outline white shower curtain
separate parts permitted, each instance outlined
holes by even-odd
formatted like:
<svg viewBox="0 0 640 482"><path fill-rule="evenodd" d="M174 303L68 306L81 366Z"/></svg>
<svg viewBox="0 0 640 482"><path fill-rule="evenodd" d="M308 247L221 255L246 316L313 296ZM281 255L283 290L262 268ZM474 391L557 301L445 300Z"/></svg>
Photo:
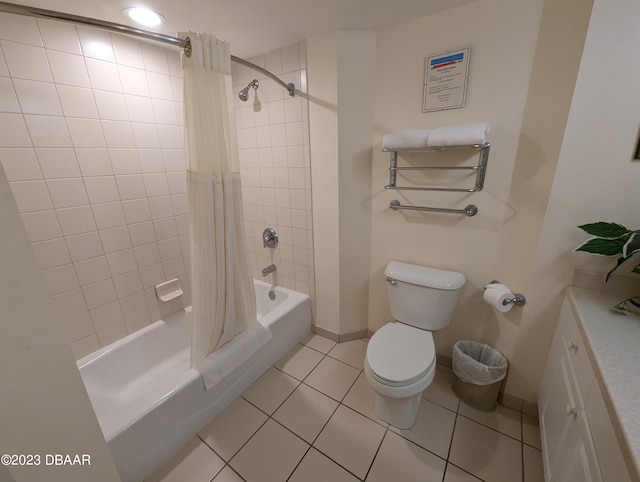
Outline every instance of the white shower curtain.
<svg viewBox="0 0 640 482"><path fill-rule="evenodd" d="M230 50L228 43L216 39L214 35L186 32L179 35L191 39L192 53L190 57L183 56L186 153L188 161L187 181L190 214L191 244L190 259L193 325L191 357L191 365L203 372L207 356L232 339L256 321L256 308L255 293L245 243L243 212L232 92Z"/></svg>

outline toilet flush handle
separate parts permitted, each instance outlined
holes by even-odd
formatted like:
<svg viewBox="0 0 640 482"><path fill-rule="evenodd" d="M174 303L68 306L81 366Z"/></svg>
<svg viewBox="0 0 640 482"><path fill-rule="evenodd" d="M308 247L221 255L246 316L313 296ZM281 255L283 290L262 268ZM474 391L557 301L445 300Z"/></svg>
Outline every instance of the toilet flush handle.
<svg viewBox="0 0 640 482"><path fill-rule="evenodd" d="M397 280L387 277L386 276L386 281L392 286L397 286L398 283Z"/></svg>

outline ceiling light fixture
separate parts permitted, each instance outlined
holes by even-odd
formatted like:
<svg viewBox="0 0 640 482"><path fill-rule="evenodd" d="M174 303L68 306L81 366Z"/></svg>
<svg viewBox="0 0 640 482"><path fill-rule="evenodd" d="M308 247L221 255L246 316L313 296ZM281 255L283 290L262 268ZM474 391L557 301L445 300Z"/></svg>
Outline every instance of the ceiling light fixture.
<svg viewBox="0 0 640 482"><path fill-rule="evenodd" d="M157 12L145 7L133 7L125 9L126 15L134 21L139 24L150 27L153 26L157 26L163 23L165 19L164 16Z"/></svg>

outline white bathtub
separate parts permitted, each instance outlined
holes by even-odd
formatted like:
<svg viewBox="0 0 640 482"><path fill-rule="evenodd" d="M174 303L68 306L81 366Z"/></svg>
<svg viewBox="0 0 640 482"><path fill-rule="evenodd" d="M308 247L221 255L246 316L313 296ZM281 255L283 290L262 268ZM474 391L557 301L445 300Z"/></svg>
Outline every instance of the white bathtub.
<svg viewBox="0 0 640 482"><path fill-rule="evenodd" d="M191 368L189 355L191 312L189 308L157 322L79 360L78 366L103 433L124 482L140 481L151 474L175 453L194 435L310 332L310 302L308 296L288 289L276 288L276 299L272 301L267 295L271 285L255 280L257 300L258 321L271 330L272 338L253 355L210 390L206 392L199 372Z"/></svg>

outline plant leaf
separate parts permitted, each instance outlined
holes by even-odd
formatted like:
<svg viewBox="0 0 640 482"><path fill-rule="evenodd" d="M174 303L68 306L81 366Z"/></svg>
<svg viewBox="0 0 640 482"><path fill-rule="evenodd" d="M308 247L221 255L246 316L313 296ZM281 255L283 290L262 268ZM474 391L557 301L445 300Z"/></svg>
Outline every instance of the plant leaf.
<svg viewBox="0 0 640 482"><path fill-rule="evenodd" d="M612 239L620 237L630 233L631 231L624 226L613 222L597 222L577 226L581 229L591 235L609 239Z"/></svg>
<svg viewBox="0 0 640 482"><path fill-rule="evenodd" d="M640 264L636 265L632 270L632 272L636 274L640 274Z"/></svg>
<svg viewBox="0 0 640 482"><path fill-rule="evenodd" d="M623 248L622 255L625 257L629 257L640 250L640 235L636 230L631 236L625 244Z"/></svg>
<svg viewBox="0 0 640 482"><path fill-rule="evenodd" d="M582 251L605 256L613 256L621 254L627 240L626 238L605 239L596 237L588 240L584 243L576 248L575 251Z"/></svg>
<svg viewBox="0 0 640 482"><path fill-rule="evenodd" d="M618 267L624 263L627 259L630 259L627 257L620 257L619 259L618 257L617 263L607 274L605 281L607 283L610 277Z"/></svg>

